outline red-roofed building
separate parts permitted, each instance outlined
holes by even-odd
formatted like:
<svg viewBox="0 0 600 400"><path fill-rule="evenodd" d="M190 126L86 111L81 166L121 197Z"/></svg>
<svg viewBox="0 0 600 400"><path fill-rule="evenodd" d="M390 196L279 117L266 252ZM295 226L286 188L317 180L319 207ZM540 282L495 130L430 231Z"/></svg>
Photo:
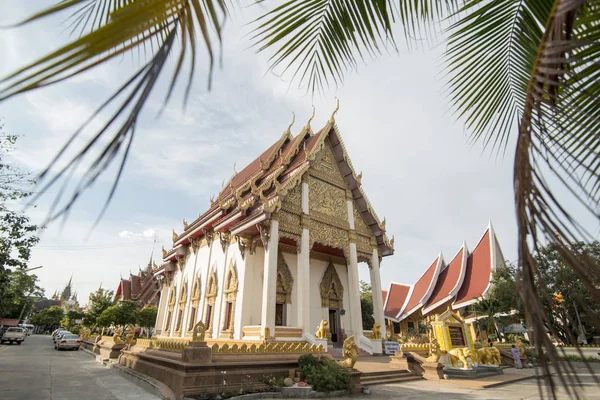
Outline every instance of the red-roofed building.
<svg viewBox="0 0 600 400"><path fill-rule="evenodd" d="M172 249L163 251L163 263L154 274L163 280L155 333L160 337L188 337L197 323L201 320L207 328L206 337L210 340L260 341L271 335L276 340L318 342L314 336L315 328L324 318L329 324L332 345L341 347L345 336L355 335L357 344L367 352L381 353L381 347L365 337L362 325L357 262L367 262L370 266L375 322L385 326L382 291L379 273L380 258L393 254L393 240L387 238L384 221L379 220L361 187L361 176L354 169L332 116L324 127L314 134L309 123L294 137L289 127L278 140L257 158L233 176L211 202L210 207L191 223L183 222L183 233L173 233Z"/></svg>
<svg viewBox="0 0 600 400"><path fill-rule="evenodd" d="M152 305L157 306L160 298L160 285L158 275L154 274L159 268L151 259L144 271L140 269L137 275L130 274L129 279L120 279L115 295L115 302L126 300L137 301L141 308Z"/></svg>
<svg viewBox="0 0 600 400"><path fill-rule="evenodd" d="M475 303L487 294L490 289L494 271L500 266L504 265L504 258L493 229L490 223L484 234L471 253L468 249L466 243L463 244L453 259L445 266L441 253L436 260L412 286L394 283L390 285L384 307L385 316L388 320L388 326L396 323L395 333L405 333L412 329L417 329L419 324L423 324L427 317L441 314L450 308L457 311L463 316L466 312L466 307Z"/></svg>

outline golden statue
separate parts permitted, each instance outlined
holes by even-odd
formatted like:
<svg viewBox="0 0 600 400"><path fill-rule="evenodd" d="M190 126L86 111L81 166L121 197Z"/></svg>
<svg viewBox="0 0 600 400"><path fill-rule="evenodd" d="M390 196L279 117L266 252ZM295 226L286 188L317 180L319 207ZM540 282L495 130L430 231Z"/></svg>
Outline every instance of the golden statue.
<svg viewBox="0 0 600 400"><path fill-rule="evenodd" d="M358 347L355 342L354 336L350 336L344 341L342 351L342 355L347 358L342 361L338 362L340 366L346 368L353 368L357 360L359 353Z"/></svg>
<svg viewBox="0 0 600 400"><path fill-rule="evenodd" d="M426 362L437 363L438 363L441 356L441 347L438 341L432 333L430 336L429 352L429 356L426 360Z"/></svg>
<svg viewBox="0 0 600 400"><path fill-rule="evenodd" d="M125 338L125 343L130 347L135 344L136 340L135 339L135 327L132 323L127 326L127 332Z"/></svg>
<svg viewBox="0 0 600 400"><path fill-rule="evenodd" d="M495 347L484 347L477 350L477 357L480 364L489 365L501 365L501 359L499 350Z"/></svg>
<svg viewBox="0 0 600 400"><path fill-rule="evenodd" d="M525 349L524 343L520 337L517 337L516 342L515 344L517 349L519 350L519 354L521 359L526 358Z"/></svg>
<svg viewBox="0 0 600 400"><path fill-rule="evenodd" d="M459 360L463 364L463 368L468 368L468 363L467 358L472 357L471 350L467 347L462 348L455 348L449 351L448 352L448 356L451 363L453 367L458 367Z"/></svg>
<svg viewBox="0 0 600 400"><path fill-rule="evenodd" d="M90 334L90 330L88 328L84 327L82 328L81 328L79 333L79 337L84 340L89 338Z"/></svg>
<svg viewBox="0 0 600 400"><path fill-rule="evenodd" d="M193 329L193 333L192 342L205 342L205 336L206 328L203 322L200 321L195 325Z"/></svg>
<svg viewBox="0 0 600 400"><path fill-rule="evenodd" d="M379 323L375 323L372 329L372 332L370 336L370 339L377 340L381 340L381 334L380 329L381 325Z"/></svg>
<svg viewBox="0 0 600 400"><path fill-rule="evenodd" d="M113 342L116 344L124 344L123 340L121 339L122 331L123 331L121 327L116 327L113 334Z"/></svg>
<svg viewBox="0 0 600 400"><path fill-rule="evenodd" d="M318 339L327 339L328 337L328 331L329 331L328 327L328 323L326 320L322 320L319 326L316 327L317 331L316 330L315 337Z"/></svg>

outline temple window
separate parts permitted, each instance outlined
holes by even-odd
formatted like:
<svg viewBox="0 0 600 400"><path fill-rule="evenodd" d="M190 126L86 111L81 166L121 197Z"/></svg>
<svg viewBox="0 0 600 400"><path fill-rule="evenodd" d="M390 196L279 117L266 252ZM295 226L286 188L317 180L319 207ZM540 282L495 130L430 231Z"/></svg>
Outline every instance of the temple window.
<svg viewBox="0 0 600 400"><path fill-rule="evenodd" d="M227 269L224 291L224 306L221 333L221 338L226 338L233 339L235 303L236 303L238 288L238 279L234 263L232 261Z"/></svg>
<svg viewBox="0 0 600 400"><path fill-rule="evenodd" d="M408 321L407 323L407 327L409 330L413 330L415 329L415 325L413 321Z"/></svg>
<svg viewBox="0 0 600 400"><path fill-rule="evenodd" d="M168 311L166 324L164 330L169 333L170 329L172 320L172 316L173 314L176 301L176 293L175 287L172 287L169 299L168 306Z"/></svg>
<svg viewBox="0 0 600 400"><path fill-rule="evenodd" d="M201 293L200 292L200 278L195 278L193 286L191 296L191 305L190 316L188 326L188 332L192 331L195 325L197 316Z"/></svg>
<svg viewBox="0 0 600 400"><path fill-rule="evenodd" d="M181 330L183 322L184 310L186 305L187 299L187 282L185 282L182 286L179 298L179 299L176 328L175 331L177 332L181 332Z"/></svg>
<svg viewBox="0 0 600 400"><path fill-rule="evenodd" d="M278 326L286 326L286 305L283 303L276 303L275 314L275 325Z"/></svg>
<svg viewBox="0 0 600 400"><path fill-rule="evenodd" d="M205 316L204 321L205 319L206 333L208 338L212 338L212 327L214 308L215 301L217 293L217 283L215 271L215 268L213 267L209 276L207 283L205 294L206 301Z"/></svg>

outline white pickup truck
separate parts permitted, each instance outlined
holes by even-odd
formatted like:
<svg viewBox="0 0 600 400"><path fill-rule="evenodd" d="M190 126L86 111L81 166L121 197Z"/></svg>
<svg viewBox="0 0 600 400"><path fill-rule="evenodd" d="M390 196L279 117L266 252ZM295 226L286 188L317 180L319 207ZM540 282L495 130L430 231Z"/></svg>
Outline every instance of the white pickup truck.
<svg viewBox="0 0 600 400"><path fill-rule="evenodd" d="M0 340L0 344L4 344L6 342L15 343L15 342L19 345L24 341L27 334L24 329L17 327L9 327L2 336Z"/></svg>

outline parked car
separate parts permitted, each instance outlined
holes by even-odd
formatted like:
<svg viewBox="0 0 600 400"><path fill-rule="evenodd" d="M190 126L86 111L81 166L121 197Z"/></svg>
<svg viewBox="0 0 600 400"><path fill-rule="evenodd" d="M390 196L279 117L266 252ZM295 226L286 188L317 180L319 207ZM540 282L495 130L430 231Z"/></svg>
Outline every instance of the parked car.
<svg viewBox="0 0 600 400"><path fill-rule="evenodd" d="M56 343L61 340L63 336L69 334L73 334L72 332L68 331L62 331L58 333L55 338L54 341Z"/></svg>
<svg viewBox="0 0 600 400"><path fill-rule="evenodd" d="M2 336L0 340L0 344L4 344L6 342L14 343L16 342L19 346L25 339L26 335L26 331L21 328L15 327L9 327Z"/></svg>
<svg viewBox="0 0 600 400"><path fill-rule="evenodd" d="M80 344L81 346L81 341L78 335L69 332L60 336L60 338L56 341L55 346L56 350L64 349L79 350Z"/></svg>
<svg viewBox="0 0 600 400"><path fill-rule="evenodd" d="M64 332L68 332L68 330L61 328L57 329L52 333L52 338L54 342L55 342L58 335Z"/></svg>

